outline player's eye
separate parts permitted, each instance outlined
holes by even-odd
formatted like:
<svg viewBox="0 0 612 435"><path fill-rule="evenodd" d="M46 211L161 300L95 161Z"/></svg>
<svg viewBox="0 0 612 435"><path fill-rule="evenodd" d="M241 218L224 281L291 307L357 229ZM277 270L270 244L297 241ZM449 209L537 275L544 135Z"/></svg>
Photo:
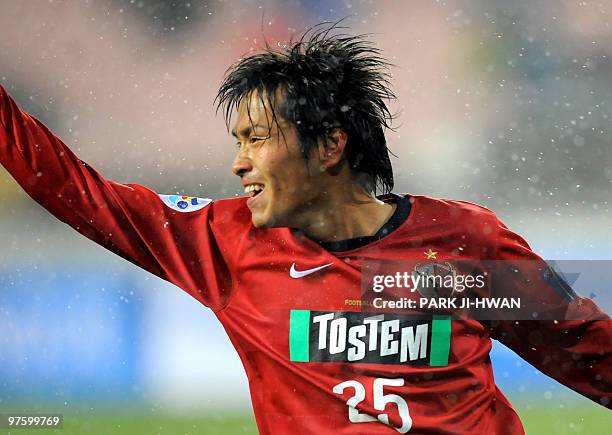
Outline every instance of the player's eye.
<svg viewBox="0 0 612 435"><path fill-rule="evenodd" d="M255 144L259 142L263 142L270 138L268 137L270 136L266 137L250 137L248 141L249 144ZM243 143L239 141L236 142L236 146L239 150L240 149Z"/></svg>

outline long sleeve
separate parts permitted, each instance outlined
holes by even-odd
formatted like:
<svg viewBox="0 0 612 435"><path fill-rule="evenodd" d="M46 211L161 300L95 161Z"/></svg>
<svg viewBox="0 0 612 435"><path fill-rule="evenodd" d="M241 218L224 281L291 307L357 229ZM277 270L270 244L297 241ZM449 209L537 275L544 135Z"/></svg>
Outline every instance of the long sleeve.
<svg viewBox="0 0 612 435"><path fill-rule="evenodd" d="M92 240L143 268L181 287L202 302L214 308L222 306L231 286L231 279L212 227L213 213L210 201L190 197L181 202L169 196L160 195L140 185L115 183L106 179L80 159L39 121L19 109L4 89L0 86L0 162L31 197L55 216ZM188 213L184 213L181 207L187 207Z"/></svg>
<svg viewBox="0 0 612 435"><path fill-rule="evenodd" d="M549 306L554 307L554 313L562 315L561 319L539 320L499 320L491 322L491 335L512 349L519 355L542 372L579 393L604 406L612 408L612 322L609 316L598 308L593 301L577 294L559 277L555 275L544 261L530 249L529 245L519 236L511 231L500 222L496 259L509 264L529 264L518 268L536 268L544 272L548 278L522 279L508 280L508 274L504 274L509 291L525 300L547 299L556 301Z"/></svg>

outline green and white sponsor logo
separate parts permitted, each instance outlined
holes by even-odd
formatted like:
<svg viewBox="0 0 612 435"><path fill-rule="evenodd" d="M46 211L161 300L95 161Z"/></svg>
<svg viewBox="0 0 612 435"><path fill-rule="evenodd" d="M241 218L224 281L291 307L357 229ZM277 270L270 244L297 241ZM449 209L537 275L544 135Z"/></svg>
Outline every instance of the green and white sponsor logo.
<svg viewBox="0 0 612 435"><path fill-rule="evenodd" d="M439 315L382 313L346 312L337 312L302 310L291 310L289 342L290 360L296 362L334 362L444 366L448 365L451 334L451 320L449 316Z"/></svg>

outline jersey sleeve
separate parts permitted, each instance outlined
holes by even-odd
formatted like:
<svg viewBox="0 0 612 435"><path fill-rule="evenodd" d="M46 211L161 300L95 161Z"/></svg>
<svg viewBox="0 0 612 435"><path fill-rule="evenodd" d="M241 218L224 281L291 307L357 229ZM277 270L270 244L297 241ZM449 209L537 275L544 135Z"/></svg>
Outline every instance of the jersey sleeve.
<svg viewBox="0 0 612 435"><path fill-rule="evenodd" d="M203 200L189 198L186 205L171 201L171 197L159 195L143 186L132 184L121 184L107 180L86 163L80 160L60 139L55 136L40 122L20 109L0 85L0 162L29 195L56 217L90 239L150 272L182 288L201 302L214 309L222 307L229 296L231 281L228 264L231 258L217 242L213 205ZM180 206L191 207L188 213L181 211Z"/></svg>
<svg viewBox="0 0 612 435"><path fill-rule="evenodd" d="M503 274L507 285L513 286L508 290L528 303L533 302L535 306L546 306L546 299L553 302L547 304L554 315L546 320L496 320L491 322L491 336L503 343L542 372L581 394L602 405L611 408L612 394L612 322L607 314L601 311L593 301L573 292L569 286L557 276L552 279L527 279L523 277L508 281L508 274ZM495 259L507 264L529 264L528 268L536 268L546 274L555 273L538 255L533 252L525 240L510 230L502 223L498 221L498 239Z"/></svg>

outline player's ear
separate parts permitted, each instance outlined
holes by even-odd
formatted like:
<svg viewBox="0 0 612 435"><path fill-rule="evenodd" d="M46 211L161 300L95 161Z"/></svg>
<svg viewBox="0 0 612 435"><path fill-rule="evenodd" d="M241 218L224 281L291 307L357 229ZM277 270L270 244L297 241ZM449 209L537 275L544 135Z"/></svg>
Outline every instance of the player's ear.
<svg viewBox="0 0 612 435"><path fill-rule="evenodd" d="M342 160L348 137L345 131L340 128L333 128L328 133L324 140L319 141L319 156L321 163L321 169L326 170L335 166Z"/></svg>

